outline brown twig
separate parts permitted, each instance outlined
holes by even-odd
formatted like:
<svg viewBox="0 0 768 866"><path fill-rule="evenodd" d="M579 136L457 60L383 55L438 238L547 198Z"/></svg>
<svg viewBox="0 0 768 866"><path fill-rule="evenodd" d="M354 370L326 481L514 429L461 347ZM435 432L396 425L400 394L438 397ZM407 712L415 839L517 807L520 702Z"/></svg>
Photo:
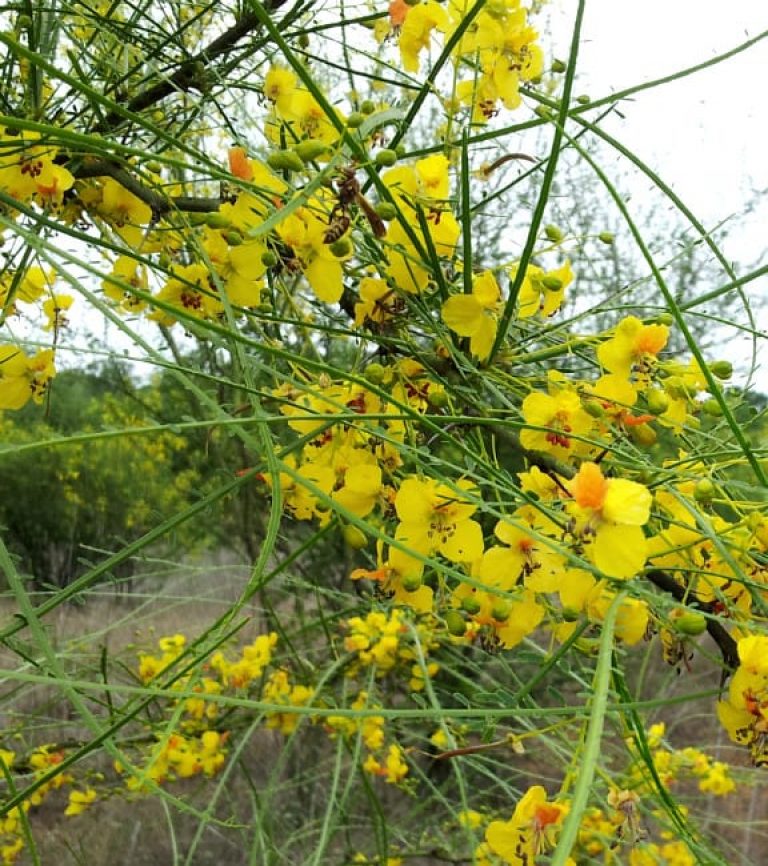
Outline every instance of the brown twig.
<svg viewBox="0 0 768 866"><path fill-rule="evenodd" d="M221 56L229 52L240 40L260 26L260 21L257 13L249 12L238 19L235 24L215 39L198 53L180 64L174 73L133 97L126 105L126 109L133 113L138 113L156 104L169 95L175 92L186 91L194 87L200 88L200 70ZM125 118L121 113L111 112L105 116L96 127L96 131L102 133L109 131ZM286 0L265 0L263 5L267 12L272 12L283 6Z"/></svg>
<svg viewBox="0 0 768 866"><path fill-rule="evenodd" d="M72 170L77 179L100 177L110 177L150 207L152 211L153 221L157 221L174 210L191 213L207 213L217 211L221 203L221 198L176 196L168 197L144 185L133 175L118 163L105 159L88 160Z"/></svg>

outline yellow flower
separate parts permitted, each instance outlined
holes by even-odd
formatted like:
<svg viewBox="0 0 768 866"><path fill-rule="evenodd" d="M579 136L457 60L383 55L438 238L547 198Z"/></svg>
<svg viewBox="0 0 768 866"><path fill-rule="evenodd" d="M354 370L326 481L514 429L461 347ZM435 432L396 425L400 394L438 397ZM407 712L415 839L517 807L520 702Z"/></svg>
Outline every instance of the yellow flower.
<svg viewBox="0 0 768 866"><path fill-rule="evenodd" d="M329 225L323 215L322 203L315 201L311 208L302 208L288 216L279 223L276 230L280 238L292 251L295 257L295 261L318 299L329 304L337 303L343 294L343 271L341 260L331 252L330 245L323 241Z"/></svg>
<svg viewBox="0 0 768 866"><path fill-rule="evenodd" d="M366 517L373 510L382 487L382 473L378 465L362 464L348 468L344 476L344 485L333 494L333 500L360 518Z"/></svg>
<svg viewBox="0 0 768 866"><path fill-rule="evenodd" d="M65 313L72 305L74 300L71 296L62 294L54 294L52 297L43 302L43 311L48 320L43 329L47 331L53 330L57 331L62 328L66 327L68 321Z"/></svg>
<svg viewBox="0 0 768 866"><path fill-rule="evenodd" d="M282 114L288 114L293 96L297 89L297 77L291 70L278 66L271 66L266 75L263 88L265 97L274 103L277 110Z"/></svg>
<svg viewBox="0 0 768 866"><path fill-rule="evenodd" d="M481 360L486 359L490 353L497 331L497 316L501 297L499 288L492 271L486 271L473 280L473 289L471 294L454 295L444 303L441 313L443 320L447 326L461 336L470 338L470 351Z"/></svg>
<svg viewBox="0 0 768 866"><path fill-rule="evenodd" d="M505 822L499 821L491 822L486 831L486 841L493 852L503 859L508 866L533 866L536 856L550 845L553 830L560 824L567 810L565 805L547 801L546 790L540 786L530 787L517 805L511 819Z"/></svg>
<svg viewBox="0 0 768 866"><path fill-rule="evenodd" d="M395 509L400 520L395 537L414 551L427 556L437 551L453 562L470 562L479 558L483 551L483 537L480 525L470 518L476 509L475 505L462 498L461 492L472 490L471 482L458 481L457 490L431 479L422 480L411 476L402 483L395 499Z"/></svg>
<svg viewBox="0 0 768 866"><path fill-rule="evenodd" d="M636 317L630 315L619 323L612 338L598 346L597 357L603 367L610 372L628 379L633 371L643 375L647 374L655 363L659 353L666 345L669 333L667 326L659 324L645 325Z"/></svg>
<svg viewBox="0 0 768 866"><path fill-rule="evenodd" d="M536 392L529 394L522 403L523 416L527 426L520 432L520 441L524 448L553 454L557 459L568 459L576 454L583 453L589 448L589 444L583 441L595 426L595 420L583 409L580 397L575 391L561 389L552 395Z"/></svg>
<svg viewBox="0 0 768 866"><path fill-rule="evenodd" d="M148 277L146 267L131 256L119 256L115 261L111 274L102 281L102 288L106 296L117 303L124 312L139 312L146 307L146 301L133 293L132 289L148 293Z"/></svg>
<svg viewBox="0 0 768 866"><path fill-rule="evenodd" d="M20 410L31 398L38 403L42 402L51 380L55 376L54 355L53 350L40 350L31 359L18 346L6 345L0 347L0 409Z"/></svg>
<svg viewBox="0 0 768 866"><path fill-rule="evenodd" d="M574 498L576 527L575 531L588 543L587 552L597 568L610 577L627 578L634 576L645 564L648 548L647 541L641 527L649 520L652 497L647 488L635 482L624 479L605 478L599 466L595 463L585 462L567 486Z"/></svg>
<svg viewBox="0 0 768 866"><path fill-rule="evenodd" d="M87 810L96 799L97 793L95 789L89 787L84 791L72 790L69 795L69 802L64 812L66 816L75 816Z"/></svg>
<svg viewBox="0 0 768 866"><path fill-rule="evenodd" d="M419 53L429 45L433 29L445 32L447 25L447 16L443 7L433 0L425 0L410 9L401 28L399 46L404 69L409 72L419 72Z"/></svg>
<svg viewBox="0 0 768 866"><path fill-rule="evenodd" d="M555 313L563 303L566 289L573 280L573 274L570 263L567 259L560 268L547 272L541 268L533 265L529 265L519 291L518 300L518 318L527 318L539 313L543 316L548 317ZM517 266L513 266L510 270L510 280L514 281L517 271Z"/></svg>

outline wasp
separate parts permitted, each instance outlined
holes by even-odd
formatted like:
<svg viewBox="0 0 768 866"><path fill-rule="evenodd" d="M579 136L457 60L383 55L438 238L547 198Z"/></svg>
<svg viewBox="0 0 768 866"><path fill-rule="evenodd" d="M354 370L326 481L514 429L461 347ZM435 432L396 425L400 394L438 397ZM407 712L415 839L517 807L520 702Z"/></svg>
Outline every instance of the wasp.
<svg viewBox="0 0 768 866"><path fill-rule="evenodd" d="M339 240L347 231L351 224L351 217L345 212L339 212L334 214L338 208L334 208L334 212L332 212L328 227L324 233L323 240L323 244L332 244Z"/></svg>
<svg viewBox="0 0 768 866"><path fill-rule="evenodd" d="M354 203L364 214L376 236L382 238L386 233L386 225L362 193L354 167L346 167L341 169L336 182L336 192L338 200L331 213L329 220L329 226L324 235L323 240L325 244L331 244L338 240L348 229L351 223L351 208Z"/></svg>

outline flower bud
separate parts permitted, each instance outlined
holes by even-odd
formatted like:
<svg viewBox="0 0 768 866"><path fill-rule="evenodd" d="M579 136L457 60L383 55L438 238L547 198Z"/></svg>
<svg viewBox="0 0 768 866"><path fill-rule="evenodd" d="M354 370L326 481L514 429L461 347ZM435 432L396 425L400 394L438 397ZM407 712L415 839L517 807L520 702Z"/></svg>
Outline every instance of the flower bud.
<svg viewBox="0 0 768 866"><path fill-rule="evenodd" d="M234 230L230 230L224 234L224 238L229 246L240 246L243 242L243 236L238 231Z"/></svg>
<svg viewBox="0 0 768 866"><path fill-rule="evenodd" d="M491 611L491 615L493 619L499 622L504 622L509 618L512 608L511 604L506 599L498 599L493 605Z"/></svg>
<svg viewBox="0 0 768 866"><path fill-rule="evenodd" d="M615 237L613 233L605 231L598 234L598 238L603 244L608 245L613 245Z"/></svg>
<svg viewBox="0 0 768 866"><path fill-rule="evenodd" d="M304 170L304 164L301 158L296 153L291 150L279 150L268 154L266 161L269 167L276 171L293 171L298 172Z"/></svg>
<svg viewBox="0 0 768 866"><path fill-rule="evenodd" d="M386 368L381 364L377 362L372 362L365 367L364 378L373 384L379 384L383 382L386 374Z"/></svg>
<svg viewBox="0 0 768 866"><path fill-rule="evenodd" d="M715 398L711 398L702 403L702 411L706 414L713 417L720 417L724 414L723 409L719 402Z"/></svg>
<svg viewBox="0 0 768 866"><path fill-rule="evenodd" d="M541 279L541 283L544 288L549 291L558 291L562 288L563 284L562 280L556 277L552 276L546 276Z"/></svg>
<svg viewBox="0 0 768 866"><path fill-rule="evenodd" d="M332 254L338 258L343 258L349 255L352 250L352 243L347 237L343 237L331 244L328 247Z"/></svg>
<svg viewBox="0 0 768 866"><path fill-rule="evenodd" d="M657 442L657 434L655 430L647 424L641 424L630 428L630 435L634 443L641 447L651 447Z"/></svg>
<svg viewBox="0 0 768 866"><path fill-rule="evenodd" d="M392 166L397 162L398 158L396 151L393 149L383 149L378 152L375 157L375 161L376 165L384 167Z"/></svg>
<svg viewBox="0 0 768 866"><path fill-rule="evenodd" d="M558 242L562 240L564 236L562 231L559 227L552 224L550 224L544 227L544 233L547 239L553 242Z"/></svg>
<svg viewBox="0 0 768 866"><path fill-rule="evenodd" d="M402 576L401 583L404 590L408 592L414 592L422 586L422 577L416 574Z"/></svg>
<svg viewBox="0 0 768 866"><path fill-rule="evenodd" d="M565 72L567 68L566 63L558 59L554 59L551 65L551 71L556 74L561 74Z"/></svg>
<svg viewBox="0 0 768 866"><path fill-rule="evenodd" d="M329 149L328 145L317 139L307 139L298 143L293 147L293 151L297 154L303 163L307 163L315 160L319 157L326 153Z"/></svg>
<svg viewBox="0 0 768 866"><path fill-rule="evenodd" d="M646 394L647 406L650 413L654 415L662 415L669 407L670 403L669 398L664 391L658 389L654 389Z"/></svg>
<svg viewBox="0 0 768 866"><path fill-rule="evenodd" d="M346 524L342 530L342 534L345 544L351 548L357 550L365 548L368 542L366 535L359 527L351 524Z"/></svg>
<svg viewBox="0 0 768 866"><path fill-rule="evenodd" d="M714 497L716 491L715 486L711 480L706 478L703 478L695 485L693 494L696 501L705 504L710 503Z"/></svg>
<svg viewBox="0 0 768 866"><path fill-rule="evenodd" d="M696 636L701 634L706 630L707 622L705 617L700 613L684 608L675 608L670 613L669 617L674 630L685 635L692 636Z"/></svg>
<svg viewBox="0 0 768 866"><path fill-rule="evenodd" d="M583 403L584 410L592 417L598 419L604 417L605 411L601 405L601 404L593 400Z"/></svg>
<svg viewBox="0 0 768 866"><path fill-rule="evenodd" d="M477 614L481 608L480 602L473 596L467 596L461 600L461 608L466 612L471 615Z"/></svg>
<svg viewBox="0 0 768 866"><path fill-rule="evenodd" d="M360 112L352 112L347 118L347 127L351 129L355 129L360 127L365 120L365 116Z"/></svg>
<svg viewBox="0 0 768 866"><path fill-rule="evenodd" d="M397 215L397 209L394 204L387 202L381 202L375 206L375 211L380 218L386 221L389 221L395 219Z"/></svg>
<svg viewBox="0 0 768 866"><path fill-rule="evenodd" d="M718 360L708 365L710 370L714 376L721 380L726 380L730 379L733 373L733 365L728 360Z"/></svg>
<svg viewBox="0 0 768 866"><path fill-rule="evenodd" d="M229 227L231 223L230 219L226 216L218 212L213 212L206 215L205 224L209 227L215 229L220 229Z"/></svg>
<svg viewBox="0 0 768 866"><path fill-rule="evenodd" d="M371 100L365 100L360 104L360 109L361 113L365 115L369 115L373 113L376 109L375 103Z"/></svg>
<svg viewBox="0 0 768 866"><path fill-rule="evenodd" d="M444 408L448 405L449 399L447 394L444 389L440 388L436 389L430 389L427 399L430 406L439 409Z"/></svg>
<svg viewBox="0 0 768 866"><path fill-rule="evenodd" d="M278 263L279 259L277 255L273 250L267 250L261 254L261 261L264 266L268 268L274 267Z"/></svg>
<svg viewBox="0 0 768 866"><path fill-rule="evenodd" d="M456 637L461 637L465 634L466 628L466 622L458 610L449 610L445 615L445 622L449 633Z"/></svg>

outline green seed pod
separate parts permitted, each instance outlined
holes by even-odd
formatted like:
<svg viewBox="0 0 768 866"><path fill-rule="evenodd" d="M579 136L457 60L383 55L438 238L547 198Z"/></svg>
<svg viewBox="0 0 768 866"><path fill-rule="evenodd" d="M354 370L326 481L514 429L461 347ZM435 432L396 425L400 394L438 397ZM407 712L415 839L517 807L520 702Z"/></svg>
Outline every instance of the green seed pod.
<svg viewBox="0 0 768 866"><path fill-rule="evenodd" d="M544 233L547 239L553 242L559 242L563 239L564 235L561 229L554 225L550 224L544 227Z"/></svg>
<svg viewBox="0 0 768 866"><path fill-rule="evenodd" d="M576 97L575 100L578 104L582 105L586 105L590 103L591 99L588 94L581 94Z"/></svg>
<svg viewBox="0 0 768 866"><path fill-rule="evenodd" d="M414 592L422 586L422 578L418 575L413 574L409 575L405 575L400 582L404 590L408 592Z"/></svg>
<svg viewBox="0 0 768 866"><path fill-rule="evenodd" d="M207 214L205 222L208 227L215 229L221 229L229 227L231 223L230 219L223 214L216 212Z"/></svg>
<svg viewBox="0 0 768 866"><path fill-rule="evenodd" d="M398 143L394 149L397 155L398 159L403 159L407 153L405 145L402 143Z"/></svg>
<svg viewBox="0 0 768 866"><path fill-rule="evenodd" d="M460 637L464 636L466 629L466 622L458 610L450 610L445 615L445 622L449 633L453 636Z"/></svg>
<svg viewBox="0 0 768 866"><path fill-rule="evenodd" d="M394 204L387 202L380 202L375 207L376 214L382 219L386 221L390 221L396 218L397 214L397 209Z"/></svg>
<svg viewBox="0 0 768 866"><path fill-rule="evenodd" d="M461 608L466 612L471 615L477 614L481 608L480 602L473 596L466 596L461 603Z"/></svg>
<svg viewBox="0 0 768 866"><path fill-rule="evenodd" d="M307 139L298 143L293 147L293 151L299 156L303 163L307 163L315 160L324 154L328 152L329 148L327 144L317 139Z"/></svg>
<svg viewBox="0 0 768 866"><path fill-rule="evenodd" d="M730 379L733 373L733 365L728 360L718 360L708 365L710 370L714 376L721 380L726 380Z"/></svg>
<svg viewBox="0 0 768 866"><path fill-rule="evenodd" d="M669 398L665 392L658 389L654 389L646 394L647 406L650 413L657 416L663 414L669 407L670 402Z"/></svg>
<svg viewBox="0 0 768 866"><path fill-rule="evenodd" d="M224 238L229 246L240 246L243 242L243 237L238 231L234 230L230 230L224 234Z"/></svg>
<svg viewBox="0 0 768 866"><path fill-rule="evenodd" d="M673 315L669 312L663 312L658 315L655 318L656 323L661 324L666 326L670 326L674 324L675 320Z"/></svg>
<svg viewBox="0 0 768 866"><path fill-rule="evenodd" d="M566 63L558 59L554 59L551 65L551 71L556 74L561 74L565 72L567 68Z"/></svg>
<svg viewBox="0 0 768 866"><path fill-rule="evenodd" d="M700 613L683 608L675 608L670 613L670 619L673 629L682 634L689 636L697 636L706 631L707 623L706 618Z"/></svg>
<svg viewBox="0 0 768 866"><path fill-rule="evenodd" d="M358 527L351 524L346 524L342 530L342 534L345 544L349 547L356 550L362 549L367 546L368 540L364 532Z"/></svg>
<svg viewBox="0 0 768 866"><path fill-rule="evenodd" d="M351 129L355 129L360 127L365 120L365 116L360 112L352 112L347 118L347 127Z"/></svg>
<svg viewBox="0 0 768 866"><path fill-rule="evenodd" d="M552 113L551 109L547 106L542 104L535 106L534 113L538 116L544 119L549 119L552 117Z"/></svg>
<svg viewBox="0 0 768 866"><path fill-rule="evenodd" d="M395 149L382 149L376 154L375 159L376 165L384 167L392 166L396 163L398 158Z"/></svg>
<svg viewBox="0 0 768 866"><path fill-rule="evenodd" d="M264 266L268 268L273 267L279 263L279 258L275 252L271 250L267 250L261 254L261 261Z"/></svg>
<svg viewBox="0 0 768 866"><path fill-rule="evenodd" d="M329 245L329 249L333 255L339 258L342 258L350 254L352 250L352 243L348 238L344 237Z"/></svg>
<svg viewBox="0 0 768 866"><path fill-rule="evenodd" d="M281 150L268 154L266 161L269 167L276 171L290 171L299 172L304 170L304 164L299 155L291 150Z"/></svg>
<svg viewBox="0 0 768 866"><path fill-rule="evenodd" d="M155 174L160 174L162 170L162 164L155 161L150 162L146 163L146 169L151 172Z"/></svg>
<svg viewBox="0 0 768 866"><path fill-rule="evenodd" d="M303 49L307 49L310 44L310 36L306 33L301 33L298 38L298 45Z"/></svg>
<svg viewBox="0 0 768 866"><path fill-rule="evenodd" d="M364 100L360 106L360 110L365 116L372 114L376 109L375 103L371 100Z"/></svg>
<svg viewBox="0 0 768 866"><path fill-rule="evenodd" d="M606 232L601 232L598 236L598 238L603 244L608 245L613 245L615 237L613 233L605 231Z"/></svg>
<svg viewBox="0 0 768 866"><path fill-rule="evenodd" d="M580 620L580 614L578 610L572 608L566 607L562 607L562 617L565 622L574 622Z"/></svg>
<svg viewBox="0 0 768 866"><path fill-rule="evenodd" d="M715 398L710 398L703 403L701 408L704 413L712 417L720 417L724 414L723 409L719 402Z"/></svg>

